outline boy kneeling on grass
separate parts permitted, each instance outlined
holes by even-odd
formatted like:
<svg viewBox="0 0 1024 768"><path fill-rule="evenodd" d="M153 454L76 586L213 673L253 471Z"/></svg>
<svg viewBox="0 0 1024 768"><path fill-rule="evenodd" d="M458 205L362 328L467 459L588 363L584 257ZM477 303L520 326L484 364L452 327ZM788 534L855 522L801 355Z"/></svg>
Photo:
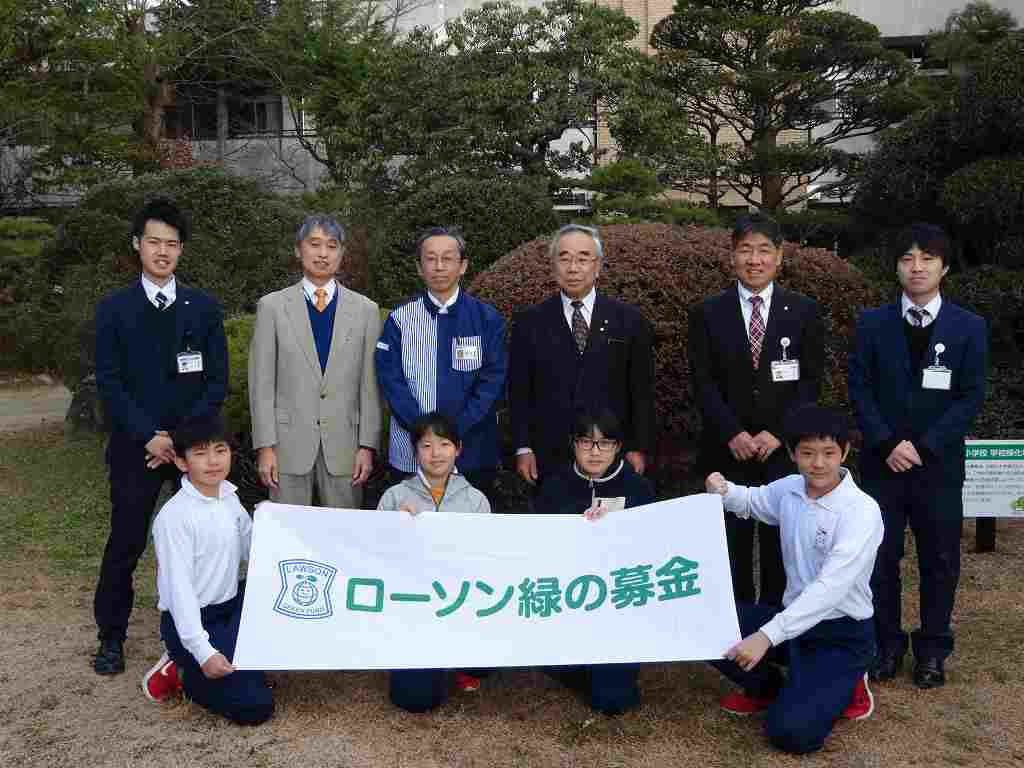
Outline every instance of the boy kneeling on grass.
<svg viewBox="0 0 1024 768"><path fill-rule="evenodd" d="M706 490L723 496L725 509L741 518L755 517L760 522L779 527L786 580L783 607L738 603L737 610L743 640L725 653L726 660L711 663L743 689L721 699L724 711L745 716L766 710L765 732L773 745L792 754L819 750L838 719L864 720L875 708L866 673L875 655L872 596L869 583L884 527L877 502L857 487L849 471L841 466L849 451L849 434L843 414L814 405L796 407L786 418L786 445L800 472L756 489L735 485L716 472L706 478ZM784 678L777 665L788 665L788 676Z"/></svg>
<svg viewBox="0 0 1024 768"><path fill-rule="evenodd" d="M257 725L272 717L274 704L263 672L235 670L232 663L241 615L244 582L238 582L240 561L248 558L252 528L251 519L236 496L236 486L226 480L231 466L231 451L223 425L216 419L185 424L173 433L175 463L184 474L180 489L159 511L153 525L162 638L168 651L143 680L143 690L150 699L162 700L175 695L179 683L188 699L238 724Z"/></svg>

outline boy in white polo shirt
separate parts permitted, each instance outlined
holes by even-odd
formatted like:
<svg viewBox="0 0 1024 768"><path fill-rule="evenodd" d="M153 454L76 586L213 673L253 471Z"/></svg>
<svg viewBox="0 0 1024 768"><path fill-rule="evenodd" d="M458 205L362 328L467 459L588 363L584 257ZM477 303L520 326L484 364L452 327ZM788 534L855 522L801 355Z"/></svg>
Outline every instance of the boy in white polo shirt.
<svg viewBox="0 0 1024 768"><path fill-rule="evenodd" d="M766 711L765 729L770 741L781 750L800 754L820 749L837 719L866 719L875 706L867 682L867 671L875 655L872 596L869 584L883 529L878 503L858 488L848 470L841 466L849 451L849 434L843 414L815 405L803 405L793 409L786 419L786 445L800 472L756 489L735 485L716 472L706 478L707 492L722 494L726 511L779 527L786 580L783 608L768 605L739 603L737 609L743 640L725 653L726 660L712 663L743 689L722 699L722 708L738 716ZM789 666L784 679L778 664Z"/></svg>
<svg viewBox="0 0 1024 768"><path fill-rule="evenodd" d="M161 614L161 634L186 696L196 703L239 724L256 725L265 721L274 713L272 696L263 672L235 670L231 662L239 629L244 583L238 582L240 561L248 558L252 521L235 494L236 487L226 480L231 466L231 450L223 427L218 421L210 420L185 424L173 434L176 466L184 473L181 489L162 507L153 524L153 536L158 563L157 581ZM151 677L156 673L167 679L172 669L158 663L143 684L152 699Z"/></svg>

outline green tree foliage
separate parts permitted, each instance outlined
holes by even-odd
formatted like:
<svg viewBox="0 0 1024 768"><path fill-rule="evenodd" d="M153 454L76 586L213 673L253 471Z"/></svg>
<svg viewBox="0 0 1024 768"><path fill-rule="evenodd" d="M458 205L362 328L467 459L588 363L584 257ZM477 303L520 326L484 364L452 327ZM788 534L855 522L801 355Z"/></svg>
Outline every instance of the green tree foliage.
<svg viewBox="0 0 1024 768"><path fill-rule="evenodd" d="M955 63L971 63L982 59L989 48L1009 36L1019 25L1012 11L995 8L985 0L970 2L961 9L950 13L942 30L930 34L928 49L929 58Z"/></svg>
<svg viewBox="0 0 1024 768"><path fill-rule="evenodd" d="M1020 115L1024 114L1024 37L1013 35L992 46L961 80L953 92L949 105L934 105L882 135L877 150L870 155L860 176L853 208L861 221L876 228L895 227L915 219L931 220L948 226L963 245L965 263L1020 263L1024 221L1024 198L1020 193L1020 177L1024 152L1024 136L1019 127Z"/></svg>
<svg viewBox="0 0 1024 768"><path fill-rule="evenodd" d="M526 8L504 0L485 4L446 24L442 32L419 28L391 49L373 51L358 61L343 62L342 77L351 65L372 64L372 85L359 94L340 78L321 82L312 100L317 124L326 134L333 168L365 167L372 183L391 188L428 183L441 176L514 171L545 179L569 170L587 170L594 150L588 139L598 101L603 98L622 62L640 56L626 44L636 36L636 24L622 13L584 0L550 0L541 7ZM556 143L569 129L580 129L579 138L569 148L557 149ZM351 106L338 104L335 94L357 99Z"/></svg>
<svg viewBox="0 0 1024 768"><path fill-rule="evenodd" d="M907 83L912 69L902 55L883 47L876 27L850 14L820 9L828 0L677 0L673 14L657 24L651 42L658 49L663 81L692 120L709 120L738 136L738 143L719 143L710 159L721 164L723 180L747 201L771 212L806 198L806 186L830 173L843 173L850 168L851 157L836 144L848 138L873 134L906 117L920 102ZM800 131L806 139L785 144L780 141L784 131Z"/></svg>

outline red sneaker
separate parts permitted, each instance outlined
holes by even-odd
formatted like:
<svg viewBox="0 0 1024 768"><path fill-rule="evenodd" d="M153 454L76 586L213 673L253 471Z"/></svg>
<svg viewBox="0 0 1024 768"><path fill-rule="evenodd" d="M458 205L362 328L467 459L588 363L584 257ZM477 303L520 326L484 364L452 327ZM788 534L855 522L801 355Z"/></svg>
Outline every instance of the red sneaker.
<svg viewBox="0 0 1024 768"><path fill-rule="evenodd" d="M742 692L733 692L723 697L720 702L721 709L729 713L739 716L748 716L763 712L774 702L774 698L764 698L749 696Z"/></svg>
<svg viewBox="0 0 1024 768"><path fill-rule="evenodd" d="M872 714L874 710L874 700L873 695L868 685L868 675L866 672L862 679L858 680L853 692L851 700L842 713L841 718L849 720L861 720L869 718Z"/></svg>
<svg viewBox="0 0 1024 768"><path fill-rule="evenodd" d="M455 688L464 692L470 692L477 691L480 687L481 683L479 678L462 672L456 671L454 675L455 679Z"/></svg>
<svg viewBox="0 0 1024 768"><path fill-rule="evenodd" d="M175 697L182 688L175 664L165 652L153 667L147 672L142 681L142 690L148 699L155 702L163 702Z"/></svg>

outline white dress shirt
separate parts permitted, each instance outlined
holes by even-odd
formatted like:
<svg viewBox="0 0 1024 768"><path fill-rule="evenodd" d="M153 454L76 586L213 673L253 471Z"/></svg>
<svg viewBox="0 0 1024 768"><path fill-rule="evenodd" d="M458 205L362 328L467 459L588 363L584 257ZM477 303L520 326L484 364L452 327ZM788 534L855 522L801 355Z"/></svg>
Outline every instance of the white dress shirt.
<svg viewBox="0 0 1024 768"><path fill-rule="evenodd" d="M457 286L453 294L446 302L442 302L427 290L427 295L434 305L438 307L438 314L447 314L449 309L458 299L460 291L459 286Z"/></svg>
<svg viewBox="0 0 1024 768"><path fill-rule="evenodd" d="M240 560L248 559L252 528L252 521L236 496L236 486L226 480L221 483L218 498L203 496L186 477L182 477L182 487L159 511L153 524L152 532L157 558L158 608L170 612L182 644L201 666L218 650L211 645L208 632L203 628L199 609L231 600L237 593Z"/></svg>
<svg viewBox="0 0 1024 768"><path fill-rule="evenodd" d="M806 496L804 477L796 473L764 486L750 488L729 483L724 503L726 509L742 519L751 516L762 522L779 527L783 562L787 581L783 601L784 609L760 629L774 645L796 637L822 621L848 616L859 621L873 616L872 593L869 584L878 548L883 537L883 524L878 503L857 486L848 470L841 468L842 479L835 489L816 500Z"/></svg>
<svg viewBox="0 0 1024 768"><path fill-rule="evenodd" d="M317 286L307 278L303 276L302 284L307 300L315 305L316 301L315 296L315 291L320 288L326 290L326 304L329 304L333 299L337 290L337 284L336 280L330 280L322 286Z"/></svg>
<svg viewBox="0 0 1024 768"><path fill-rule="evenodd" d="M737 286L740 299L740 306L744 321L744 327L747 333L749 341L750 325L753 309L751 298L755 295L762 297L761 316L765 326L767 326L774 286L774 282L769 283L766 287L756 294L749 290L741 283L737 281Z"/></svg>
<svg viewBox="0 0 1024 768"><path fill-rule="evenodd" d="M160 305L156 298L157 293L163 293L167 300L164 308L168 307L173 304L176 298L176 280L173 275L164 286L159 286L154 283L143 273L141 277L141 282L149 301L160 310Z"/></svg>
<svg viewBox="0 0 1024 768"><path fill-rule="evenodd" d="M594 306L596 299L596 288L591 288L590 292L581 299L582 303L580 310L588 327L592 324L591 320ZM563 306L563 310L568 326L572 331L572 318L574 310L572 303L573 299L570 298L563 293L560 293Z"/></svg>
<svg viewBox="0 0 1024 768"><path fill-rule="evenodd" d="M918 308L924 310L927 314L922 318L921 327L926 327L932 323L936 318L941 307L942 301L940 294L936 294L936 296L924 306ZM908 313L909 309L917 306L913 302L904 292L901 299L902 315L906 321L913 325L913 321Z"/></svg>

